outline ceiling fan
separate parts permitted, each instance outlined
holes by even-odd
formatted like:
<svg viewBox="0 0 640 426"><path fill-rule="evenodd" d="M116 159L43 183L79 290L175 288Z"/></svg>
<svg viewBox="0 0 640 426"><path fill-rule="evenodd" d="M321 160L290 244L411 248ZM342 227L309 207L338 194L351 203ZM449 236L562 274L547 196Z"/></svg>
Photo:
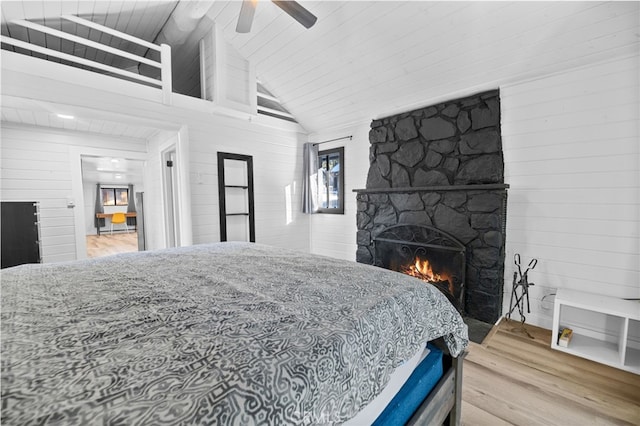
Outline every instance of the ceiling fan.
<svg viewBox="0 0 640 426"><path fill-rule="evenodd" d="M280 1L272 0L273 3L284 11L306 28L311 28L317 20L317 17L315 16L305 8L295 1ZM258 0L243 0L236 28L236 32L241 33L246 33L250 32Z"/></svg>

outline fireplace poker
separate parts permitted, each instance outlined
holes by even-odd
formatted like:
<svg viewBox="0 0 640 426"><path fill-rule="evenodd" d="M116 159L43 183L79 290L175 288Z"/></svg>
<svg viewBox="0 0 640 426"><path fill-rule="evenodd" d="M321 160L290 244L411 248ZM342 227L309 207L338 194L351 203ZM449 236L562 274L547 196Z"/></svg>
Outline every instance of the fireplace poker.
<svg viewBox="0 0 640 426"><path fill-rule="evenodd" d="M510 309L507 315L510 320L511 318L511 313L513 312L514 306L514 299L516 296L516 291L515 291L517 284L517 277L518 273L514 271L512 290L510 301Z"/></svg>
<svg viewBox="0 0 640 426"><path fill-rule="evenodd" d="M526 279L526 278L529 271L534 269L538 262L538 260L534 258L533 258L528 265L523 275L522 274L520 275ZM520 270L520 267L519 268Z"/></svg>
<svg viewBox="0 0 640 426"><path fill-rule="evenodd" d="M533 283L529 283L528 280L528 273L529 271L534 269L537 264L538 260L534 258L530 262L522 277L522 280L525 284L524 291L526 292L527 298L526 296L527 302L527 310L529 314L530 312L530 308L528 290L528 286L533 285L535 285Z"/></svg>

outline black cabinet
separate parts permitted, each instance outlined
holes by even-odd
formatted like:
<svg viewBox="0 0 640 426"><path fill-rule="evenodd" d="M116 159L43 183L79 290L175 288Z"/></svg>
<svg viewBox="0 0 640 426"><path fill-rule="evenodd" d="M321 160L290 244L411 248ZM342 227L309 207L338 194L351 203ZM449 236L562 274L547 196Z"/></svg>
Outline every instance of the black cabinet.
<svg viewBox="0 0 640 426"><path fill-rule="evenodd" d="M39 235L39 226L38 203L34 202L1 202L0 207L0 212L1 220L0 227L1 241L0 253L1 261L1 268L5 268L28 263L41 263Z"/></svg>

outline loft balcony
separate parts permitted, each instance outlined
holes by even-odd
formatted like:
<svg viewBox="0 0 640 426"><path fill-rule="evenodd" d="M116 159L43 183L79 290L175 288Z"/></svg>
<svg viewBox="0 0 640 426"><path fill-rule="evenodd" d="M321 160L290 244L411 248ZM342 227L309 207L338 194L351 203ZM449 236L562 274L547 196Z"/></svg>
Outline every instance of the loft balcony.
<svg viewBox="0 0 640 426"><path fill-rule="evenodd" d="M182 39L196 37L197 51L190 54L181 51L176 52L166 43L157 43L129 34L73 14L64 14L52 19L12 19L11 9L3 5L3 16L1 41L3 52L12 52L64 66L72 67L111 78L110 83L93 83L111 87L116 91L131 96L139 96L168 105L209 110L243 118L256 119L257 115L296 123L295 119L256 78L255 67L240 55L230 44L226 43L214 23L206 30L191 28L192 33L181 35ZM157 41L168 38L161 34L171 23L178 7L197 7L197 2L177 5L171 2L150 2L157 3L155 12L158 23L145 22L143 26L154 29L146 31L157 34L153 39ZM4 62L33 62L10 54L3 54ZM130 19L135 19L140 10L131 10ZM193 10L183 12L192 17ZM47 67L62 69L49 63ZM113 79L119 80L121 84L115 83ZM173 26L188 27L183 24ZM55 74L65 74L63 70ZM130 83L139 86L134 88Z"/></svg>
<svg viewBox="0 0 640 426"><path fill-rule="evenodd" d="M138 38L73 15L63 15L59 19L88 29L87 34L97 34L92 37L100 41L105 36L111 40L117 40L110 45L95 40L45 26L31 21L18 19L12 20L11 24L33 32L40 33L41 37L33 37L33 43L1 34L2 48L8 50L63 64L80 68L158 88L162 91L163 103L170 103L170 96L172 92L171 61L171 47L166 44L157 45ZM58 45L58 50L38 44L36 40L46 41L47 37L56 39L55 43L42 43L48 45ZM71 53L62 51L63 41L74 43ZM150 70L143 74L143 65L147 66ZM134 52L147 51L144 56ZM89 59L92 55L96 59Z"/></svg>

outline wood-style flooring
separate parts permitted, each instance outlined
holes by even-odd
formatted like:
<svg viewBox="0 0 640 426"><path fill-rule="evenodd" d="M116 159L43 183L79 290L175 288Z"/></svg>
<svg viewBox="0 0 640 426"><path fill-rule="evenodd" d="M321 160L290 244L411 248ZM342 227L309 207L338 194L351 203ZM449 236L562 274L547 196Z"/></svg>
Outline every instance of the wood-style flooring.
<svg viewBox="0 0 640 426"><path fill-rule="evenodd" d="M462 424L471 426L534 425L584 426L589 425L640 425L640 376L557 351L550 348L551 331L532 326L524 325L533 339L521 330L520 323L503 320L485 339L482 344L470 343L469 352L464 362Z"/></svg>
<svg viewBox="0 0 640 426"><path fill-rule="evenodd" d="M96 235L88 235L86 240L87 246L87 257L92 258L110 255L127 252L133 252L138 251L138 247L137 232L123 233L125 232L112 234L106 233L102 233L100 236Z"/></svg>

